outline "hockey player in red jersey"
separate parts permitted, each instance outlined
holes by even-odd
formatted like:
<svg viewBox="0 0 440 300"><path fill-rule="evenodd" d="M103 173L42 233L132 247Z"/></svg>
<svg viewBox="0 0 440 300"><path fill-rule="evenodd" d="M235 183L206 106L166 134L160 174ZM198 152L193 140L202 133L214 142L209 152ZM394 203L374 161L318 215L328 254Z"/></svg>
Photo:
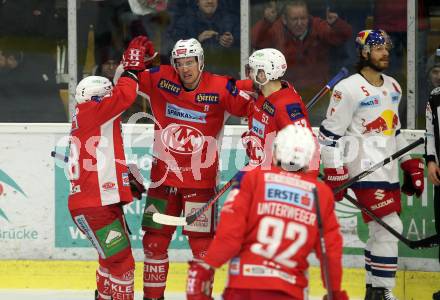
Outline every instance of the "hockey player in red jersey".
<svg viewBox="0 0 440 300"><path fill-rule="evenodd" d="M190 261L186 291L188 300L209 300L214 270L229 261L229 276L227 286L223 294L224 300L245 299L298 300L307 299L308 278L306 274L308 267L307 256L314 250L322 264L323 258L317 223L317 214L315 201L319 201L327 258L328 268L321 267L323 275L327 274L330 282L327 289L332 291L333 300L348 300L346 292L341 290L342 270L342 237L334 210L334 201L333 194L329 187L317 179L307 171L316 146L314 136L308 128L292 125L288 125L278 133L274 141L273 163L269 168L255 167L247 167L236 176L234 184L223 206L216 235L203 259ZM317 190L318 199L314 198L313 189Z"/></svg>
<svg viewBox="0 0 440 300"><path fill-rule="evenodd" d="M365 30L358 33L356 40L359 55L358 72L340 82L335 86L329 105L326 118L320 127L321 157L324 166L325 182L333 189L409 144L400 132L400 124L398 109L402 93L398 81L382 72L388 68L391 42L387 34L381 30ZM391 291L395 285L395 278L398 265L398 239L376 222L364 214L364 221L368 223L369 235L365 249L366 285L366 300L397 300ZM398 170L398 162L394 161L370 174L351 186L359 202L366 206L376 215L397 231L402 232L403 226L399 216L401 209L401 201ZM424 189L423 162L419 159L412 159L408 154L400 159L404 176L403 193L420 196ZM337 201L341 201L346 191L344 190L334 195Z"/></svg>
<svg viewBox="0 0 440 300"><path fill-rule="evenodd" d="M108 79L100 76L89 76L80 81L76 89L75 99L77 103L72 120L70 140L70 151L68 163L68 172L71 183L68 205L72 218L80 230L85 234L97 251L99 256L99 266L96 272L97 289L95 293L95 299L103 300L118 299L134 300L134 261L131 250L129 236L123 212L122 205L132 202L134 196L140 199L142 194L145 190L139 177L135 177L126 166L121 129L121 115L135 100L138 83L137 72L144 69L144 64L136 66L133 60L114 88ZM145 48L140 47L141 56L145 52Z"/></svg>
<svg viewBox="0 0 440 300"><path fill-rule="evenodd" d="M152 219L152 213L158 212L179 217L182 211L186 215L199 208L215 194L217 181L220 143L224 124L229 113L238 116L247 116L251 105L250 96L236 88L235 80L203 71L204 65L203 49L196 39L178 40L173 49L171 56L171 65L162 65L139 73L140 92L148 96L155 123L151 184L149 188L142 223L142 227L145 232L143 243L145 255L144 267L144 299L159 299L163 298L168 270L168 249L175 227L157 224ZM202 259L214 235L216 207L209 209L197 222L183 228L183 234L188 236L189 245L195 258ZM137 54L137 48L127 50Z"/></svg>
<svg viewBox="0 0 440 300"><path fill-rule="evenodd" d="M250 160L249 162L251 166L262 165L267 167L271 165L271 153L272 143L278 131L290 124L298 125L311 128L307 111L300 96L294 88L288 83L280 79L285 73L287 68L285 56L278 49L266 48L254 52L249 58L249 76L257 88L258 96L248 121L249 131L242 136L242 140ZM311 169L318 170L319 159L318 154ZM246 86L246 81L240 81L239 86Z"/></svg>

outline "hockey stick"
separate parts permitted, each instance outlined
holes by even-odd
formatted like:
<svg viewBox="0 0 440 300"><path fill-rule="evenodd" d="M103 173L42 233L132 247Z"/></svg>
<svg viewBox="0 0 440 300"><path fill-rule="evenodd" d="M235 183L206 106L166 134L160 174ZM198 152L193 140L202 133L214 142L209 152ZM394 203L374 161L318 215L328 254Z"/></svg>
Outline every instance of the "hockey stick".
<svg viewBox="0 0 440 300"><path fill-rule="evenodd" d="M327 299L329 300L333 300L333 296L332 291L330 279L328 259L326 249L323 226L322 224L322 220L318 195L316 188L313 188L313 192L316 210L318 230L319 234L321 250L322 254L322 271L324 275L324 280L327 291Z"/></svg>
<svg viewBox="0 0 440 300"><path fill-rule="evenodd" d="M196 219L206 211L226 192L232 184L236 175L227 182L217 193L214 197L213 197L198 210L191 214L185 217L179 217L158 213L154 213L152 217L154 222L161 224L175 226L185 226L194 223Z"/></svg>
<svg viewBox="0 0 440 300"><path fill-rule="evenodd" d="M226 191L231 186L236 175L234 175L218 192L214 197L209 200L206 204L192 214L185 217L178 217L164 214L160 213L154 213L152 217L154 222L165 225L178 226L184 226L192 224L195 220L217 201ZM347 76L348 72L347 68L342 68L341 71L332 78L309 102L305 108L309 109L332 88L338 82L343 78Z"/></svg>
<svg viewBox="0 0 440 300"><path fill-rule="evenodd" d="M337 83L348 75L348 70L344 67L323 87L306 105L307 110L311 109L319 99L323 96L334 87Z"/></svg>
<svg viewBox="0 0 440 300"><path fill-rule="evenodd" d="M396 152L380 162L379 162L368 169L360 173L349 180L343 184L339 186L334 189L334 193L336 193L343 190L347 188L359 180L369 175L374 172L381 167L400 157L401 156L419 145L424 143L425 142L424 138L421 137L421 138L401 149Z"/></svg>
<svg viewBox="0 0 440 300"><path fill-rule="evenodd" d="M440 245L440 236L436 235L426 238L420 240L412 241L406 238L386 223L379 217L375 215L372 211L352 197L349 194L344 195L345 199L346 199L357 207L363 212L387 230L393 235L401 241L410 248L413 249L429 248L436 247Z"/></svg>

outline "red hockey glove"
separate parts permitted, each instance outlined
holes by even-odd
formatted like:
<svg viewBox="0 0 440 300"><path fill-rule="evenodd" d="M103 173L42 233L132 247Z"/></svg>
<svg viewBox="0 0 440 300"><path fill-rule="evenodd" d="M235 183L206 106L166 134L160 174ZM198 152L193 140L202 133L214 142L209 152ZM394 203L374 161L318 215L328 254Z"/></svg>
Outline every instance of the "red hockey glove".
<svg viewBox="0 0 440 300"><path fill-rule="evenodd" d="M151 63L150 54L152 53L154 59L154 48L152 43L147 37L143 36L138 36L132 40L125 51L123 55L122 62L124 70L137 71L142 71L146 69L147 65ZM148 57L147 59L148 63L145 62L145 61L146 54Z"/></svg>
<svg viewBox="0 0 440 300"><path fill-rule="evenodd" d="M420 197L423 192L424 188L424 165L423 160L419 159L410 159L402 163L401 162L401 167L404 172L404 182L401 188L402 192L410 196L416 194L417 197Z"/></svg>
<svg viewBox="0 0 440 300"><path fill-rule="evenodd" d="M134 197L140 200L142 199L142 193L146 192L146 190L143 184L143 177L135 164L127 164L128 168L129 172L128 171L128 176L130 187L133 197Z"/></svg>
<svg viewBox="0 0 440 300"><path fill-rule="evenodd" d="M214 276L214 269L207 264L200 260L194 260L189 262L188 276L186 288L187 300L214 300L211 296L212 292Z"/></svg>
<svg viewBox="0 0 440 300"><path fill-rule="evenodd" d="M349 298L345 290L341 290L343 291L332 291L332 295L333 295L332 299L335 300L349 300ZM326 294L323 298L323 300L327 300L328 298L328 296Z"/></svg>
<svg viewBox="0 0 440 300"><path fill-rule="evenodd" d="M348 181L348 171L345 166L341 168L325 168L324 171L324 182L333 190ZM337 201L341 201L346 192L346 189L334 194L336 202Z"/></svg>

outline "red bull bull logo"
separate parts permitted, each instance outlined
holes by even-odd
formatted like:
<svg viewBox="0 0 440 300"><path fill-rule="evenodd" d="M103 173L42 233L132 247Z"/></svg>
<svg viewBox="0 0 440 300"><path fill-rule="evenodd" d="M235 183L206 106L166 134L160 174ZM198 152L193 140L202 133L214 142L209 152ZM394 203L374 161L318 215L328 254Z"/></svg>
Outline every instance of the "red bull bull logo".
<svg viewBox="0 0 440 300"><path fill-rule="evenodd" d="M373 133L382 133L383 135L390 136L394 134L399 121L398 115L394 111L390 110L384 110L379 117L367 123L365 119L363 119L362 125L364 128L362 134Z"/></svg>

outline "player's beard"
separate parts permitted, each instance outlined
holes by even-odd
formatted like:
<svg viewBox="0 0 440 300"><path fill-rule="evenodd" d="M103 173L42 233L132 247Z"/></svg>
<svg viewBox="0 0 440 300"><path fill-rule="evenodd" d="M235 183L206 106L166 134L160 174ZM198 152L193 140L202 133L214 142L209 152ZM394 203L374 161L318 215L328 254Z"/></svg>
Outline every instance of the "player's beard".
<svg viewBox="0 0 440 300"><path fill-rule="evenodd" d="M382 65L379 63L385 59L383 58L376 60L372 59L370 55L369 56L367 62L367 66L371 68L377 72L382 72L388 68L389 64L389 60L388 58L388 63L382 66Z"/></svg>

